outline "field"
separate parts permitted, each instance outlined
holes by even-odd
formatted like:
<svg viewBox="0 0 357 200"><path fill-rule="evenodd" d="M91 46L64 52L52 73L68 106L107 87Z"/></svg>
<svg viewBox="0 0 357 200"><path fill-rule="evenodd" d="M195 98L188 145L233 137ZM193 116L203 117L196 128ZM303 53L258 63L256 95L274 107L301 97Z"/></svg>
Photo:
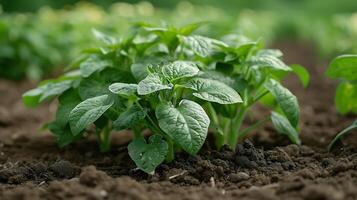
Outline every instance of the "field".
<svg viewBox="0 0 357 200"><path fill-rule="evenodd" d="M328 49L318 45L320 41L303 36L289 37L280 37L276 30L269 33L273 36L265 38L268 48L280 49L284 55L283 60L286 65L299 64L307 69L310 75L310 82L305 89L297 77L289 74L282 82L299 100L300 112L300 124L297 128L302 145L295 144L282 134L278 134L273 123L269 122L255 129L247 136L240 138L233 149L227 143L217 149L214 128L210 127L207 137L197 155L193 155L184 148L175 153L175 159L170 162L160 162L153 174L144 172L146 168L135 162L127 147L137 135L134 127L112 132L110 141L111 146L108 152L99 151L97 139L90 129L82 134L81 139L62 148L58 147L56 139L43 125L55 119L58 101L48 101L36 108L26 108L23 102L22 95L27 91L36 87L40 79L59 76L62 72L63 65L67 65L81 49L88 49L88 42L96 43L92 39L82 38L72 44L78 45L70 51L70 55L59 52L63 59L47 61L43 64L54 64L54 69L32 76L27 72L21 72L15 77L9 76L0 78L0 199L8 200L23 199L157 199L281 199L338 200L357 199L357 134L350 134L337 143L330 153L327 148L337 133L350 125L356 118L356 113L340 114L335 107L335 93L339 81L326 77L325 72L334 54L356 53L354 46L341 45L343 50L336 47ZM270 113L271 107L255 105L248 117L244 119L242 127L248 127L253 123ZM117 28L101 24L110 33L127 31L129 26ZM143 129L142 137L147 139L154 131L150 127ZM228 26L213 24L198 33L215 29L211 27ZM223 33L212 31L208 36L217 37ZM82 30L90 32L90 24ZM184 57L196 60L206 62L200 58ZM254 30L250 37L254 37L259 31ZM0 63L6 64L8 60L2 59ZM229 26L231 30L237 30L235 26ZM72 36L76 31L71 29Z"/></svg>

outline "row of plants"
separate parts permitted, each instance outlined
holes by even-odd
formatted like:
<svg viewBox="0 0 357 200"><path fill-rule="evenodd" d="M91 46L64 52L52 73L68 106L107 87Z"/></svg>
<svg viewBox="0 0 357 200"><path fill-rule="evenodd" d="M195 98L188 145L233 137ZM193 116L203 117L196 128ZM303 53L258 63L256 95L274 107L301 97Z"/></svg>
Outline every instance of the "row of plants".
<svg viewBox="0 0 357 200"><path fill-rule="evenodd" d="M140 169L151 174L160 163L173 161L175 152L183 151L193 155L198 153L204 143L209 131L214 136L217 150L225 144L234 149L238 141L263 124L271 121L279 134L284 135L296 144L300 144L299 133L299 107L297 98L280 83L290 73L295 73L306 87L310 78L306 70L298 65L288 66L281 61L282 52L275 49L264 49L261 41L252 41L239 35L230 35L219 40L197 34L200 23L186 25L179 27L167 26L159 27L144 23L135 25L126 36L114 37L95 30L95 36L102 44L95 48L83 50L84 56L79 60L63 75L56 79L45 80L36 88L25 93L22 98L26 106L35 107L44 102L57 99L58 105L55 120L45 125L57 138L59 146L63 147L85 137L89 133L94 133L97 137L101 151L108 151L110 147L110 133L128 129L133 133L133 139L128 146L129 155ZM263 105L271 110L271 114L264 116L250 126L243 128L242 123L253 112L252 107L257 104ZM152 136L145 138L143 132L149 128Z"/></svg>
<svg viewBox="0 0 357 200"><path fill-rule="evenodd" d="M170 11L163 9L158 9L148 2L141 2L137 4L119 3L114 4L109 8L109 12L95 5L87 3L80 3L70 9L56 10L45 7L41 9L36 13L16 14L0 13L0 77L19 80L24 77L38 81L55 71L62 71L64 67L69 65L79 55L81 50L85 48L94 47L97 43L90 33L93 27L111 33L119 35L128 31L130 26L130 22L136 22L150 18L150 22L159 22L163 18L171 24L183 24L203 20L212 21L200 29L199 33L219 39L228 34L235 34L244 35L255 40L261 40L268 43L286 38L300 39L314 43L321 55L327 58L338 53L349 52L354 53L357 49L354 41L357 35L356 14L336 15L329 17L317 17L298 15L291 16L284 13L275 13L263 11L244 10L234 15L230 15L220 9L209 6L197 6L187 2L180 2L176 8Z"/></svg>

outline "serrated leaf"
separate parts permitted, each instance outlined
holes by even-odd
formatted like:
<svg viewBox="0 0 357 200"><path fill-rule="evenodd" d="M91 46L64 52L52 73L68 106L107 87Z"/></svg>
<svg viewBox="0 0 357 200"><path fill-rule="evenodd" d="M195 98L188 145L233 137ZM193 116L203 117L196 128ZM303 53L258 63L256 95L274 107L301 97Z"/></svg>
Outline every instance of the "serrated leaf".
<svg viewBox="0 0 357 200"><path fill-rule="evenodd" d="M35 107L39 105L39 104L56 96L61 94L72 86L72 80L64 80L66 81L54 82L50 82L39 87L31 90L23 94L23 101L26 106L31 107Z"/></svg>
<svg viewBox="0 0 357 200"><path fill-rule="evenodd" d="M348 82L343 82L339 84L336 91L335 100L336 107L339 113L344 114L346 114L350 112L353 113L357 113L357 84L353 84Z"/></svg>
<svg viewBox="0 0 357 200"><path fill-rule="evenodd" d="M287 118L286 118L282 115L279 114L275 112L272 112L271 118L274 126L279 133L282 134L286 135L290 140L292 142L299 145L301 144L298 133L290 123Z"/></svg>
<svg viewBox="0 0 357 200"><path fill-rule="evenodd" d="M142 121L146 116L146 112L143 110L138 106L135 105L131 107L126 111L120 114L118 118L113 122L113 126L116 130L120 130L132 128L135 125Z"/></svg>
<svg viewBox="0 0 357 200"><path fill-rule="evenodd" d="M113 65L112 61L100 58L100 57L96 55L93 55L89 57L80 64L80 70L83 77L88 77L95 72L103 70L105 68Z"/></svg>
<svg viewBox="0 0 357 200"><path fill-rule="evenodd" d="M146 143L145 139L143 138L134 139L128 146L128 151L129 155L133 161L134 161L138 168L145 172L149 174L154 174L155 170L155 168L163 162L168 152L168 144L157 135L152 135L149 139L149 143Z"/></svg>
<svg viewBox="0 0 357 200"><path fill-rule="evenodd" d="M103 96L99 96L88 99L82 102L75 107L70 113L69 117L71 132L72 130L73 135L78 135L82 131L89 125L93 123L107 111L114 103L114 101L107 95L101 95Z"/></svg>
<svg viewBox="0 0 357 200"><path fill-rule="evenodd" d="M149 74L146 78L139 82L137 90L137 93L140 95L145 95L153 93L161 90L170 89L172 88L172 85L168 84L165 84L159 74L155 73L151 73L153 74Z"/></svg>
<svg viewBox="0 0 357 200"><path fill-rule="evenodd" d="M196 63L188 61L177 61L167 64L165 64L162 68L162 72L163 74L168 80L173 81L183 78L196 76L198 74L199 70L196 64Z"/></svg>
<svg viewBox="0 0 357 200"><path fill-rule="evenodd" d="M137 88L138 86L137 84L119 83L114 83L109 86L109 91L110 91L115 94L117 94L124 97L129 98L135 96L137 92Z"/></svg>
<svg viewBox="0 0 357 200"><path fill-rule="evenodd" d="M334 146L335 146L336 142L340 140L343 137L349 133L353 133L351 131L355 129L357 129L357 120L355 120L352 124L337 134L336 136L330 144L329 143L328 150L331 151Z"/></svg>
<svg viewBox="0 0 357 200"><path fill-rule="evenodd" d="M179 104L177 108L172 105L163 103L159 105L156 109L156 116L158 120L160 128L167 134L187 152L191 154L195 154L199 151L203 144L206 138L210 122L209 118L201 106L195 102L188 100L182 100Z"/></svg>
<svg viewBox="0 0 357 200"><path fill-rule="evenodd" d="M187 46L198 55L202 57L206 57L209 56L217 49L218 45L227 46L227 45L220 41L210 38L198 35L195 35L191 36L182 36L180 37L183 43Z"/></svg>
<svg viewBox="0 0 357 200"><path fill-rule="evenodd" d="M289 120L292 125L292 126L297 127L299 122L299 119L300 111L297 99L289 90L284 87L278 82L276 80L270 79L264 84L264 86L267 90L271 92L271 93L275 98L278 104L284 113L285 115Z"/></svg>
<svg viewBox="0 0 357 200"><path fill-rule="evenodd" d="M326 72L326 75L332 78L339 78L351 81L357 80L357 55L344 55L336 58L331 62Z"/></svg>
<svg viewBox="0 0 357 200"><path fill-rule="evenodd" d="M193 78L186 83L185 82L184 87L189 88L195 91L193 95L199 98L207 101L214 102L221 104L231 104L243 102L239 94L233 89L227 85L219 81L209 79L199 78Z"/></svg>

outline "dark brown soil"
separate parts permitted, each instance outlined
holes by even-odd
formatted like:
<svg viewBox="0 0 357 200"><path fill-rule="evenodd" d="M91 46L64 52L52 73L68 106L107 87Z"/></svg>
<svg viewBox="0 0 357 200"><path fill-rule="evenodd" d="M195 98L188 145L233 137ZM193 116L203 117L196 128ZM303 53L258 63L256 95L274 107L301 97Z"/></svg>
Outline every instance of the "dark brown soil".
<svg viewBox="0 0 357 200"><path fill-rule="evenodd" d="M113 137L113 146L111 152L104 154L99 153L95 140L91 137L78 143L62 149L57 148L54 138L47 132L42 133L39 129L43 122L50 121L55 109L55 104L45 105L35 110L24 109L21 102L21 93L34 85L27 82L17 83L0 80L0 199L141 199L258 199L287 199L334 200L357 199L357 159L356 138L353 134L344 141L344 146L340 146L332 153L326 152L326 146L334 135L353 121L356 116L343 117L337 114L333 105L333 96L335 84L323 77L324 63L318 63L312 50L306 44L285 42L274 45L284 51L287 63L298 63L307 66L312 76L312 82L307 89L302 88L294 76L289 77L285 84L299 97L301 108L301 130L302 146L292 145L285 139L277 137L270 124L251 134L249 140L240 141L235 152L224 148L220 151L213 150L208 143L196 157L185 154L179 154L173 163L161 165L154 176L147 175L137 169L127 154L126 148L122 145L128 141L130 133L116 133ZM266 111L257 107L253 120Z"/></svg>

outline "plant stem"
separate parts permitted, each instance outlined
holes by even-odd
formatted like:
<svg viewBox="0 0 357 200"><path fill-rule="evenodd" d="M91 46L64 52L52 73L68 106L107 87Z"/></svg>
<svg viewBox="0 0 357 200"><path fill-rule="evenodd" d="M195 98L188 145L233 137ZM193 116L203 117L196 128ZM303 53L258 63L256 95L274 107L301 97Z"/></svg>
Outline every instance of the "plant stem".
<svg viewBox="0 0 357 200"><path fill-rule="evenodd" d="M98 136L100 151L103 152L108 152L110 148L110 134L111 128L111 124L110 122L96 135Z"/></svg>
<svg viewBox="0 0 357 200"><path fill-rule="evenodd" d="M238 140L240 138L244 138L248 133L262 125L266 122L270 120L270 116L268 116L263 119L258 121L254 124L250 126L239 132L238 136Z"/></svg>
<svg viewBox="0 0 357 200"><path fill-rule="evenodd" d="M168 145L168 153L165 160L167 161L165 162L170 162L174 160L174 144L171 138L167 137L165 137L166 139L166 141Z"/></svg>
<svg viewBox="0 0 357 200"><path fill-rule="evenodd" d="M232 149L235 149L238 139L238 132L243 122L245 115L247 107L242 107L241 108L234 119L229 122L234 125L231 126L231 129L228 136L228 140L227 142ZM236 124L233 124L234 123Z"/></svg>

